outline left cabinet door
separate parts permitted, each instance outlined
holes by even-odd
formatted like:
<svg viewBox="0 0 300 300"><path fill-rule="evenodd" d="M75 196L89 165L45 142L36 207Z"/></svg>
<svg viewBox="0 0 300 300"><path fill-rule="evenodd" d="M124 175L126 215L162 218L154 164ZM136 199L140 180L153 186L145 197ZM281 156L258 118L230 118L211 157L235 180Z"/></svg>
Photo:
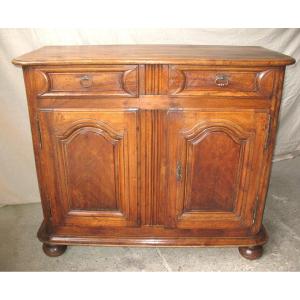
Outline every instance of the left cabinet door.
<svg viewBox="0 0 300 300"><path fill-rule="evenodd" d="M40 148L44 190L47 198L44 202L49 203L51 214L51 224L59 226L63 225L90 226L138 226L139 214L138 215L137 163L138 158L137 151L137 117L138 113L136 109L120 111L96 110L89 111L67 110L40 111L38 115L41 141Z"/></svg>

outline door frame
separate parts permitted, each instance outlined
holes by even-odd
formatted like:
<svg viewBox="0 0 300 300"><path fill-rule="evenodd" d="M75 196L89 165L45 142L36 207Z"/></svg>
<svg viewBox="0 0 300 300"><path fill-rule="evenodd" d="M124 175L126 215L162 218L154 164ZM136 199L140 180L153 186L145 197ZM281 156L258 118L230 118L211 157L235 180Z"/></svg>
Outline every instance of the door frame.
<svg viewBox="0 0 300 300"><path fill-rule="evenodd" d="M168 189L167 198L166 227L185 229L230 229L235 230L243 228L250 229L254 222L259 180L262 170L264 151L264 144L267 133L265 129L269 118L269 112L265 111L258 111L243 109L239 110L213 109L172 109L168 111L167 126L167 143L168 147L167 154L168 171L167 172ZM191 176L190 172L191 170L187 167L189 150L188 143L199 142L212 132L219 130L225 131L234 139L241 142L241 153L239 165L240 179L237 188L236 204L232 212L210 211L187 211L185 206L186 196L188 189L187 183ZM177 163L180 160L182 164L182 179L176 181ZM200 120L195 121L193 125L186 126L185 118L189 113L192 119L198 116ZM238 115L244 116L241 122L237 122ZM245 121L247 115L249 120Z"/></svg>
<svg viewBox="0 0 300 300"><path fill-rule="evenodd" d="M95 110L81 109L55 109L51 110L45 109L38 112L39 123L41 128L41 138L47 147L44 146L41 152L41 160L45 174L44 187L46 191L51 212L51 222L53 226L72 225L88 227L99 226L139 226L138 197L138 182L137 178L138 170L138 135L137 131L138 113L138 109L99 109ZM114 158L117 159L114 169L118 168L119 173L118 180L117 210L70 210L68 198L68 194L66 154L65 148L67 143L80 133L91 132L91 131L102 136L115 146Z"/></svg>

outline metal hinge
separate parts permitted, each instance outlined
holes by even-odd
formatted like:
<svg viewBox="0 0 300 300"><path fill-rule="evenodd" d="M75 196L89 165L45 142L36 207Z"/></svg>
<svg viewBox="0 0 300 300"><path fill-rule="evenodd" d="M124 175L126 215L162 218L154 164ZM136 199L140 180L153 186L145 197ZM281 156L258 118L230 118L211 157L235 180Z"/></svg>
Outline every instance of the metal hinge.
<svg viewBox="0 0 300 300"><path fill-rule="evenodd" d="M267 149L270 143L270 139L271 129L272 118L270 114L269 113L268 118L266 130L267 131L264 145L264 149Z"/></svg>
<svg viewBox="0 0 300 300"><path fill-rule="evenodd" d="M42 149L42 136L41 132L39 119L36 119L37 123L38 138L39 140L39 148Z"/></svg>

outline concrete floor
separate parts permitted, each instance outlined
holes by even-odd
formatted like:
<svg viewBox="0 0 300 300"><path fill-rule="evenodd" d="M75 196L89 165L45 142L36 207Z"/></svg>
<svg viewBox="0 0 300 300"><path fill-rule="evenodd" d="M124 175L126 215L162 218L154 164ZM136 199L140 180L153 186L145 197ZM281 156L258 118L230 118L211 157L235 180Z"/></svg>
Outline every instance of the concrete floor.
<svg viewBox="0 0 300 300"><path fill-rule="evenodd" d="M77 246L69 247L65 254L56 258L50 258L45 256L41 248L41 244L36 237L36 232L42 219L40 204L32 204L0 207L0 271L300 271L300 181L300 157L293 159L274 163L264 220L265 226L269 233L270 239L266 246L264 255L261 259L251 262L240 257L236 248L138 248L116 247L82 247Z"/></svg>

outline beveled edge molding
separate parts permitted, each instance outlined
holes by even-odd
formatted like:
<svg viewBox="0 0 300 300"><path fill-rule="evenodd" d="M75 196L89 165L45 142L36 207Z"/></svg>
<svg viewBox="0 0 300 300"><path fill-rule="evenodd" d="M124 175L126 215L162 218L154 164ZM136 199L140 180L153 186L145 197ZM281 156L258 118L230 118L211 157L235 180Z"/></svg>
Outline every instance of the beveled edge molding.
<svg viewBox="0 0 300 300"><path fill-rule="evenodd" d="M79 133L79 131L85 128L94 128L93 132L95 133L99 133L101 135L114 145L116 143L124 137L124 133L125 131L124 129L121 133L116 131L108 124L99 120L89 119L80 119L80 120L73 122L71 126L62 134L56 136L60 138L61 141L68 142L68 140L73 138L74 134Z"/></svg>
<svg viewBox="0 0 300 300"><path fill-rule="evenodd" d="M272 98L274 89L275 77L275 73L273 70L269 69L257 73L256 80L255 84L257 92L261 94L263 96L268 98Z"/></svg>
<svg viewBox="0 0 300 300"><path fill-rule="evenodd" d="M246 130L234 122L227 120L217 120L215 121L204 121L196 124L190 129L182 129L180 132L185 141L186 147L186 151L188 151L188 142L191 142L192 145L197 144L204 140L211 132L225 132L233 141L241 146L241 155L240 159L243 158L243 160L239 162L239 167L237 179L237 182L240 183L247 180L249 173L245 174L245 178L241 178L242 167L246 160L249 164L252 158L248 155L251 149L246 150L245 148L249 141L254 138L255 134L253 130ZM225 218L248 228L248 225L244 223L241 217L243 213L243 207L237 207L235 200L233 211L217 211L206 212L206 215L211 216L211 221L217 221L214 217L216 213L224 219ZM200 222L205 221L209 218L204 218L198 215L198 211L189 211L185 210L187 190L185 188L184 195L182 213L181 215L177 215L178 222L192 221L196 221ZM179 228L186 228L183 224L179 224ZM186 164L188 163L187 158L185 158ZM185 178L188 176L185 173Z"/></svg>
<svg viewBox="0 0 300 300"><path fill-rule="evenodd" d="M35 80L35 86L37 93L37 98L52 97L66 97L70 96L75 97L91 96L116 97L138 97L139 93L138 65L115 65L107 66L103 65L104 66L87 66L79 67L57 66L56 68L52 67L36 68L33 69ZM89 91L88 89L85 91L58 91L52 90L52 81L51 74L55 73L68 74L75 74L80 72L85 73L93 72L97 73L110 72L122 72L122 74L117 82L120 86L124 93L120 92L113 92Z"/></svg>
<svg viewBox="0 0 300 300"><path fill-rule="evenodd" d="M242 97L244 96L254 98L264 98L271 99L274 91L275 73L278 68L236 68L221 67L177 65L171 65L169 72L169 96L173 97L180 96L184 97L189 96L210 96L210 94L213 96L218 96L218 95L226 97L228 96L233 97ZM231 91L221 90L216 87L215 89L203 90L202 91L200 87L198 90L185 92L187 84L187 80L186 76L185 71L193 71L197 72L206 71L218 71L226 73L226 71L230 73L231 72L249 72L256 73L254 84L254 89L251 91L235 91L235 95L226 95ZM175 79L179 85L175 86L174 84Z"/></svg>
<svg viewBox="0 0 300 300"><path fill-rule="evenodd" d="M124 72L123 73L121 83L121 85L124 91L133 96L138 96L138 74L137 67L138 69L137 65L134 69L130 69ZM135 90L131 90L133 89L128 85L128 81L129 81L131 77L136 77L131 81L136 83L135 86Z"/></svg>
<svg viewBox="0 0 300 300"><path fill-rule="evenodd" d="M90 235L85 236L57 235L49 232L46 227L45 221L43 221L38 231L37 236L41 242L49 244L72 245L99 245L106 246L113 245L136 246L140 246L153 247L157 246L164 247L170 247L174 246L183 247L189 246L202 247L216 247L220 246L225 247L248 246L264 245L268 240L268 235L263 225L257 234L245 237L236 236L236 237L200 236L193 235L185 237L181 236L173 237L154 235L142 237L133 235L127 236L116 236Z"/></svg>
<svg viewBox="0 0 300 300"><path fill-rule="evenodd" d="M107 123L92 119L80 119L82 120L75 121L66 131L61 134L56 133L55 135L59 142L59 157L61 157L63 165L65 170L67 170L67 166L66 159L67 156L66 147L76 137L83 132L92 132L97 135L101 136L115 147L114 150L114 158L119 166L120 164L119 160L120 158L120 153L123 153L122 148L119 149L119 147L123 147L122 144L123 137L127 135L127 130L124 129L122 132L117 132ZM65 216L66 218L90 216L94 217L116 219L116 221L125 222L129 221L128 216L126 212L127 207L120 197L120 187L116 185L117 206L117 210L110 210L88 211L75 209L71 209L70 205L70 201L68 199L68 210ZM62 178L60 182L65 182ZM68 190L67 185L64 189ZM115 172L117 169L115 167ZM68 223L68 220L65 221Z"/></svg>
<svg viewBox="0 0 300 300"><path fill-rule="evenodd" d="M174 66L173 66L171 70L172 71L176 73L179 78L180 84L179 83L177 90L176 88L170 93L170 90L172 89L169 88L169 91L170 95L177 95L179 94L185 89L186 85L186 76L184 70L179 69ZM169 86L170 88L170 86L172 82L172 77L169 77ZM173 76L171 71L169 74L169 76Z"/></svg>
<svg viewBox="0 0 300 300"><path fill-rule="evenodd" d="M241 139L240 140L239 136L242 136L245 141L248 138L251 133L251 130L250 132L245 130L240 126L232 121L216 119L216 121L210 121L212 120L200 122L195 125L190 129L183 129L182 128L181 133L186 140L193 142L196 138L198 142L201 141L202 136L206 134L208 132L214 131L218 131L221 129L225 132L229 134L235 141L236 143L240 143Z"/></svg>
<svg viewBox="0 0 300 300"><path fill-rule="evenodd" d="M38 92L38 97L48 93L51 87L51 80L48 73L42 70L36 69L34 70L35 84L36 89Z"/></svg>

